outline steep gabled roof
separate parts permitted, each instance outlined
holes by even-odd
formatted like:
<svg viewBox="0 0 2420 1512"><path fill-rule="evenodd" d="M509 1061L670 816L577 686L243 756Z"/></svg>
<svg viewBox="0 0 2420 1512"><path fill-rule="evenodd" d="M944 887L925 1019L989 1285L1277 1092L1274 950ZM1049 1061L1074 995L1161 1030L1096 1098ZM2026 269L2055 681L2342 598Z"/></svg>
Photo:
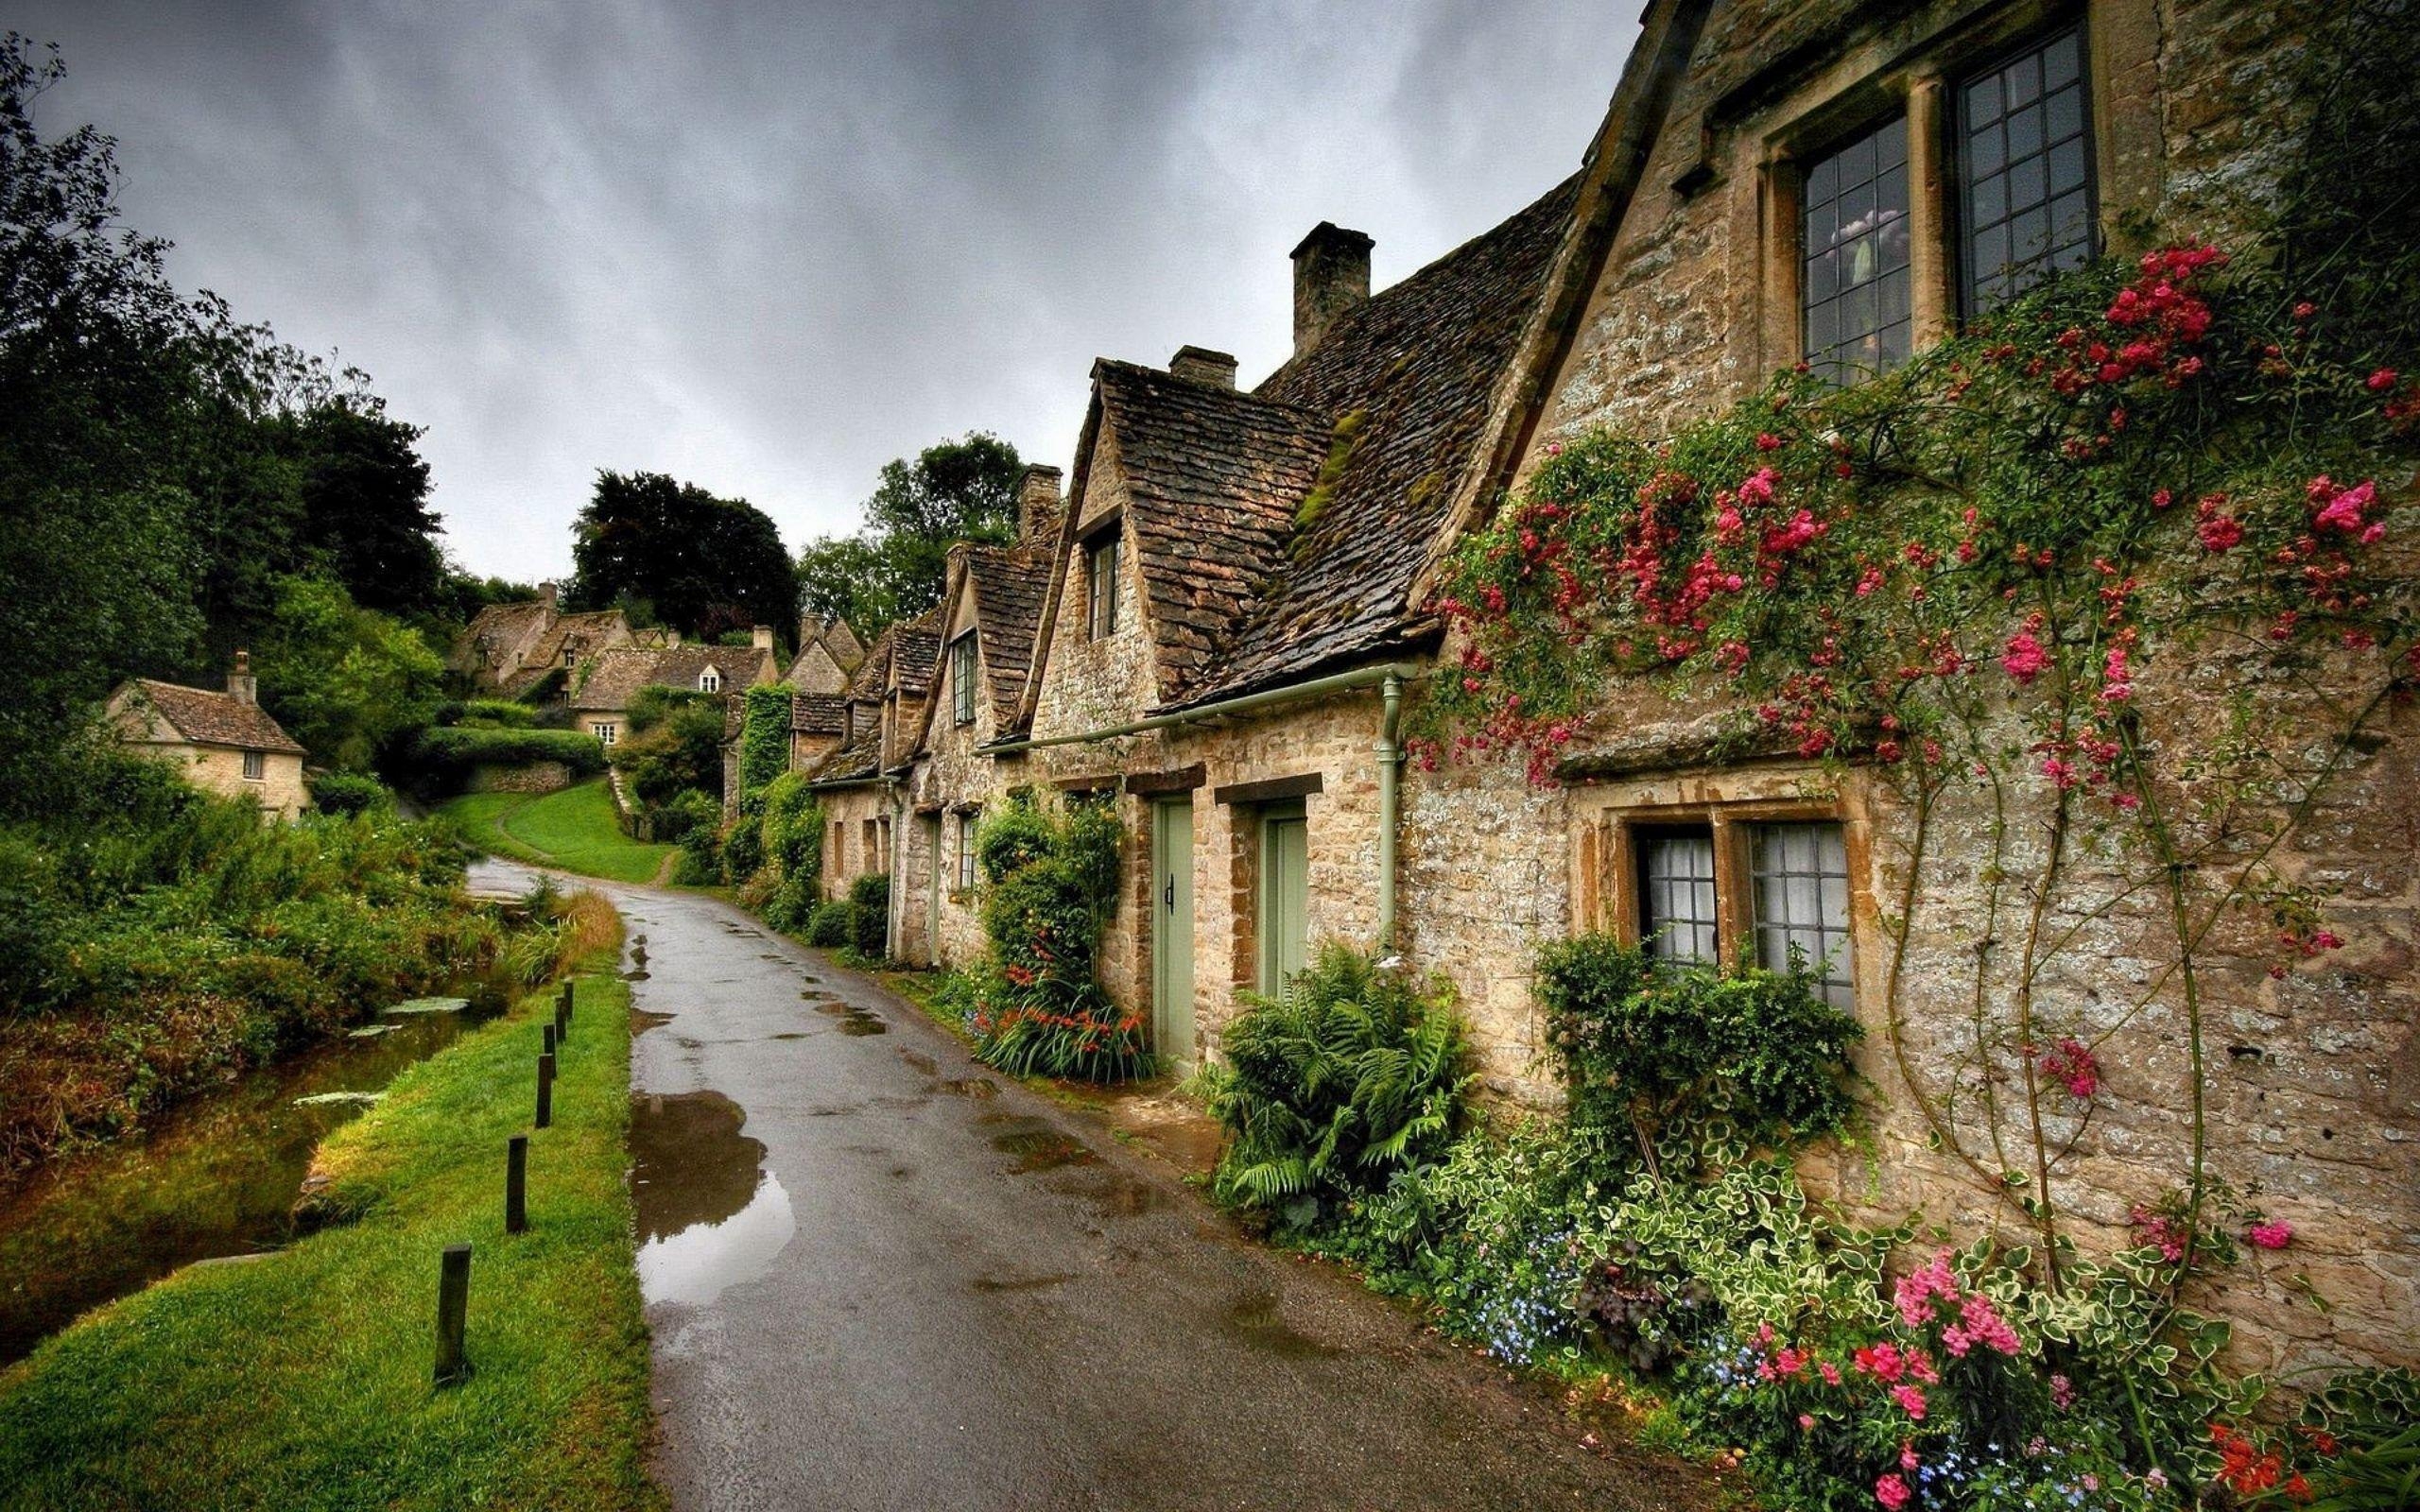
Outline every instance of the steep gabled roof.
<svg viewBox="0 0 2420 1512"><path fill-rule="evenodd" d="M838 735L844 731L846 699L842 696L792 692L790 729L793 733Z"/></svg>
<svg viewBox="0 0 2420 1512"><path fill-rule="evenodd" d="M1005 732L1013 726L1030 667L1054 558L1039 547L975 547L966 550L964 571L973 587L977 626L996 730Z"/></svg>
<svg viewBox="0 0 2420 1512"><path fill-rule="evenodd" d="M807 770L809 785L864 781L877 776L880 769L880 741L878 722L872 722L875 728L859 731L855 739L832 752Z"/></svg>
<svg viewBox="0 0 2420 1512"><path fill-rule="evenodd" d="M642 687L660 686L695 690L700 675L710 667L721 672L724 690L735 692L771 678L775 659L772 651L750 646L717 646L687 644L664 648L616 647L597 653L587 677L569 696L571 707L587 710L626 710Z"/></svg>
<svg viewBox="0 0 2420 1512"><path fill-rule="evenodd" d="M922 696L929 689L938 660L942 610L937 607L890 629L890 684L905 695Z"/></svg>
<svg viewBox="0 0 2420 1512"><path fill-rule="evenodd" d="M304 747L291 739L269 714L257 704L221 692L137 678L128 684L137 697L148 704L171 729L190 742L277 753L306 754Z"/></svg>
<svg viewBox="0 0 2420 1512"><path fill-rule="evenodd" d="M1230 695L1420 641L1431 627L1410 605L1410 591L1485 436L1500 379L1524 336L1569 229L1579 180L1576 176L1493 230L1340 316L1312 351L1286 364L1253 391L1255 397L1320 416L1328 427L1322 484L1292 495L1302 520L1266 594L1219 647L1217 672L1185 690L1187 703Z"/></svg>
<svg viewBox="0 0 2420 1512"><path fill-rule="evenodd" d="M1158 651L1161 697L1171 702L1211 675L1219 645L1285 563L1285 544L1331 450L1331 426L1313 411L1136 365L1103 360L1094 368L1102 426L1114 444L1132 516L1140 578Z"/></svg>

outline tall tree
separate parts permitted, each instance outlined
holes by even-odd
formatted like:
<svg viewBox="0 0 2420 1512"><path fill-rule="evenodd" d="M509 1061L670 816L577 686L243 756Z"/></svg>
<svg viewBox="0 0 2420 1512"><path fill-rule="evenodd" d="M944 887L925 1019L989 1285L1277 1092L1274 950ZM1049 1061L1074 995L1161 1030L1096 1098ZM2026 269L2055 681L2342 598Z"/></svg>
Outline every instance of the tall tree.
<svg viewBox="0 0 2420 1512"><path fill-rule="evenodd" d="M429 468L416 449L423 430L389 417L375 396L341 394L302 412L286 426L301 465L302 537L360 606L388 612L424 612L438 607L444 567L439 537L441 519L428 506Z"/></svg>
<svg viewBox="0 0 2420 1512"><path fill-rule="evenodd" d="M913 617L937 604L945 584L947 551L957 541L998 542L1012 539L1016 528L1017 490L1023 464L1012 445L980 432L928 447L911 461L901 457L884 465L877 489L864 506L865 526L854 536L821 538L803 551L798 566L804 607L814 612L841 614L869 636L896 620Z"/></svg>
<svg viewBox="0 0 2420 1512"><path fill-rule="evenodd" d="M725 499L661 473L600 472L593 497L575 523L574 578L566 598L575 608L602 609L618 603L649 610L660 622L699 639L712 639L726 630L762 625L787 630L796 612L796 573L771 519L743 500Z"/></svg>

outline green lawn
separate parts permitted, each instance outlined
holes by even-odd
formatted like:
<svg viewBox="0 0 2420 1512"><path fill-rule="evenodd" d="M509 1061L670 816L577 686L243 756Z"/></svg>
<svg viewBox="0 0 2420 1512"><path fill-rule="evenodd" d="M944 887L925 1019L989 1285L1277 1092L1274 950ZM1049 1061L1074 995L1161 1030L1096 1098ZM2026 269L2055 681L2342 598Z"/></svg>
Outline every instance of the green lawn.
<svg viewBox="0 0 2420 1512"><path fill-rule="evenodd" d="M465 795L443 805L440 815L454 819L474 843L498 855L614 881L642 884L656 879L676 847L636 841L620 833L605 780L600 778L543 796L505 793Z"/></svg>
<svg viewBox="0 0 2420 1512"><path fill-rule="evenodd" d="M359 1216L260 1262L194 1267L88 1316L0 1376L0 1509L660 1508L664 1501L644 1476L649 1358L632 1262L632 1212L625 1181L629 1028L627 988L596 960L578 987L578 1011L555 1092L553 1127L531 1133L528 1233L508 1238L501 1228L505 1140L529 1124L536 1048L552 996L533 999L399 1077L385 1102L332 1136L320 1153L335 1205ZM467 1325L473 1379L444 1391L430 1385L440 1249L464 1240L475 1246Z"/></svg>

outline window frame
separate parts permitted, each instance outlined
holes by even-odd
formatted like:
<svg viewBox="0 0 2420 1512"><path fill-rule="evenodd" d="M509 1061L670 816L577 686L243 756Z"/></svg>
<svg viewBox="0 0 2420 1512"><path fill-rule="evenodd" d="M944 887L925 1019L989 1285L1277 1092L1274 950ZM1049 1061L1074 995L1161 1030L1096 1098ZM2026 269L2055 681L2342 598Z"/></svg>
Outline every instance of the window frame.
<svg viewBox="0 0 2420 1512"><path fill-rule="evenodd" d="M1575 855L1574 928L1608 932L1629 945L1645 943L1644 841L1687 830L1712 833L1714 859L1717 963L1725 971L1759 964L1756 883L1753 839L1759 826L1829 823L1839 827L1846 873L1844 936L1848 947L1844 973L1850 1010L1854 1012L1866 962L1873 958L1872 903L1866 889L1867 856L1862 818L1850 803L1831 798L1772 797L1744 793L1683 801L1656 801L1657 796L1588 803Z"/></svg>
<svg viewBox="0 0 2420 1512"><path fill-rule="evenodd" d="M266 782L266 751L254 749L247 749L242 752L242 777L246 782Z"/></svg>
<svg viewBox="0 0 2420 1512"><path fill-rule="evenodd" d="M980 809L959 809L955 811L958 825L953 853L952 890L956 896L963 897L972 894L977 882L977 866L976 839Z"/></svg>
<svg viewBox="0 0 2420 1512"><path fill-rule="evenodd" d="M715 694L721 690L721 679L717 670L709 668L700 672L698 680L698 688L700 693Z"/></svg>
<svg viewBox="0 0 2420 1512"><path fill-rule="evenodd" d="M1949 301L1962 326L1990 313L1979 304L1977 286L1980 281L1969 231L1972 128L1968 103L1969 87L1985 76L1998 72L2029 54L2044 51L2064 34L2073 34L2078 48L2075 85L2080 98L2087 265L2102 251L2100 215L2102 131L2092 58L2091 26L2082 11L2065 11L2048 18L1986 54L1962 60L1944 82L1948 96L1940 112L1945 201L1942 213L1946 271L1955 284ZM2023 288L2007 293L2002 301L2022 296ZM2040 155L2048 167L2048 144ZM2005 158L1997 173L2009 171Z"/></svg>
<svg viewBox="0 0 2420 1512"><path fill-rule="evenodd" d="M950 646L951 712L954 726L963 727L974 724L977 718L976 691L977 658L977 630L970 628L952 640Z"/></svg>
<svg viewBox="0 0 2420 1512"><path fill-rule="evenodd" d="M1097 642L1114 637L1119 629L1117 608L1117 577L1122 560L1122 528L1115 524L1086 539L1081 545L1085 576L1086 628L1088 641Z"/></svg>
<svg viewBox="0 0 2420 1512"><path fill-rule="evenodd" d="M615 744L618 736L618 725L614 721L591 721L590 732L603 747L610 747Z"/></svg>
<svg viewBox="0 0 2420 1512"><path fill-rule="evenodd" d="M1832 381L1844 387L1882 375L1911 359L1918 350L1920 330L1916 238L1924 222L1915 206L1918 194L1916 135L1921 127L1917 112L1903 99L1857 118L1857 124L1829 133L1797 163L1792 225L1794 361L1821 369L1826 364L1836 369ZM1905 201L1896 216L1907 245L1907 256L1899 266L1877 272L1862 285L1879 290L1895 275L1904 282L1907 307L1899 318L1877 323L1866 335L1877 335L1895 326L1904 326L1906 352L1889 367L1849 369L1841 360L1837 327L1821 358L1811 346L1814 305L1844 300L1849 290L1836 281L1833 293L1812 301L1807 266L1819 253L1810 247L1807 226L1811 182L1818 168L1868 142L1876 142L1894 124L1899 128L1901 198ZM1877 186L1890 169L1876 165L1862 182ZM1841 191L1837 191L1826 202L1837 202ZM1823 249L1846 250L1844 245Z"/></svg>

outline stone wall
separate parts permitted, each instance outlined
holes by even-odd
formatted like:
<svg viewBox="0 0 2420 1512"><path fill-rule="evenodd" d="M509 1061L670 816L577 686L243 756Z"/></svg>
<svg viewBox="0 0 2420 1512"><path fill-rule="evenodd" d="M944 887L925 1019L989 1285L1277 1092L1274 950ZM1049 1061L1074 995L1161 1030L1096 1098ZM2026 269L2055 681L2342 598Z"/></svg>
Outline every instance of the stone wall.
<svg viewBox="0 0 2420 1512"><path fill-rule="evenodd" d="M544 794L560 791L572 783L572 774L568 765L556 762L537 762L522 765L487 765L475 767L466 779L465 791L475 793L500 792Z"/></svg>
<svg viewBox="0 0 2420 1512"><path fill-rule="evenodd" d="M147 744L129 742L129 748L176 765L190 782L207 791L259 806L267 817L290 821L310 806L302 755L291 753L263 753L263 778L255 780L244 777L244 753L236 748L179 743Z"/></svg>

